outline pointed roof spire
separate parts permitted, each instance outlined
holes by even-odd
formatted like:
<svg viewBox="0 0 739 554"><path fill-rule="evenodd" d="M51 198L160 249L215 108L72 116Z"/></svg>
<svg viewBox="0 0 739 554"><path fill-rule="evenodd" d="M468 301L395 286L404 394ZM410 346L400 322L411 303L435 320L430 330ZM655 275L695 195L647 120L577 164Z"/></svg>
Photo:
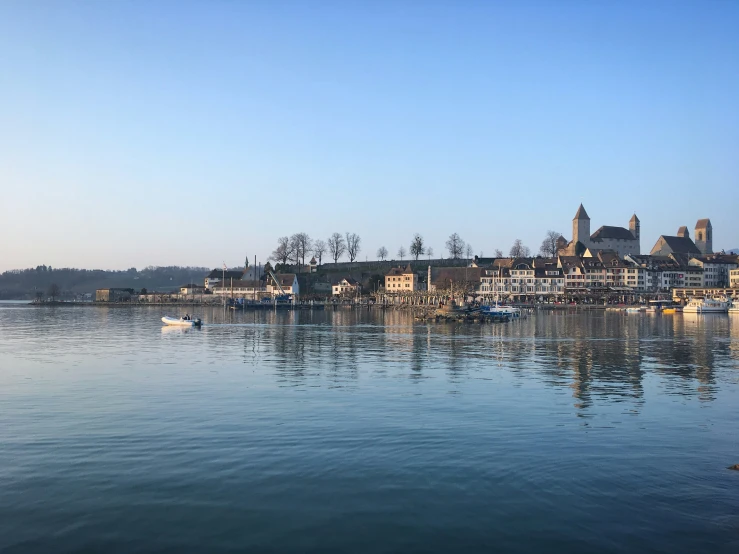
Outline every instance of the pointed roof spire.
<svg viewBox="0 0 739 554"><path fill-rule="evenodd" d="M635 213L634 213L630 221L633 222L638 222L640 221L638 217L637 217Z"/></svg>
<svg viewBox="0 0 739 554"><path fill-rule="evenodd" d="M590 219L584 207L581 203L577 212L575 215L574 220L579 220L584 219L588 220Z"/></svg>

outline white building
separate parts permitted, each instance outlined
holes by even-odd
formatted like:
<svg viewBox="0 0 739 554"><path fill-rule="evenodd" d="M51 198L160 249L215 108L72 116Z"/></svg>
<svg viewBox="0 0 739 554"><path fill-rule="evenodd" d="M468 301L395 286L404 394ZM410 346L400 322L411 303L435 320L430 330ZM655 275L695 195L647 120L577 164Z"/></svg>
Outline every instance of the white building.
<svg viewBox="0 0 739 554"><path fill-rule="evenodd" d="M276 274L275 276L279 283L279 287L275 284L271 277L267 281L268 283L266 288L268 293L276 296L282 294L295 295L299 295L299 284L296 274Z"/></svg>
<svg viewBox="0 0 739 554"><path fill-rule="evenodd" d="M355 280L350 277L341 279L338 283L332 285L332 295L339 296L339 295L350 296L355 296L361 293L361 284Z"/></svg>
<svg viewBox="0 0 739 554"><path fill-rule="evenodd" d="M491 267L481 268L480 283L477 294L491 299L526 298L549 298L563 294L565 287L565 278L561 269L551 260L528 258L519 258L515 259L499 259Z"/></svg>
<svg viewBox="0 0 739 554"><path fill-rule="evenodd" d="M210 292L215 295L224 295L236 298L243 298L255 300L261 299L267 292L265 285L262 281L248 280L240 280L229 280L223 284L219 283L211 286Z"/></svg>

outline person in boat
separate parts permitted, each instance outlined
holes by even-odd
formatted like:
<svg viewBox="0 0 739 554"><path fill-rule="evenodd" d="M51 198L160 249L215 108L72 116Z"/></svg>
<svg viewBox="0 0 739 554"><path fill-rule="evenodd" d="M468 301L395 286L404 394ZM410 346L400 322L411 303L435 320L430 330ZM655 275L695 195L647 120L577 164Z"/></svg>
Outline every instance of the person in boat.
<svg viewBox="0 0 739 554"><path fill-rule="evenodd" d="M183 319L186 321L189 321L190 319L190 318L189 314L186 314Z"/></svg>

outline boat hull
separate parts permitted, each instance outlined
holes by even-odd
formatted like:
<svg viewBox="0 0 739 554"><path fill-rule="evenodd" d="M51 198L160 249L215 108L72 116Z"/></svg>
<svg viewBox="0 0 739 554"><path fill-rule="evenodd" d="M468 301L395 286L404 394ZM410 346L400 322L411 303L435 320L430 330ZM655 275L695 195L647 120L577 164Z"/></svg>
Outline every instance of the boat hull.
<svg viewBox="0 0 739 554"><path fill-rule="evenodd" d="M687 306L683 309L683 313L726 313L729 311L727 308L713 307L703 307Z"/></svg>
<svg viewBox="0 0 739 554"><path fill-rule="evenodd" d="M165 316L161 318L161 319L164 324L171 326L189 327L200 326L202 322L198 319L194 320L186 320L179 318L174 318Z"/></svg>

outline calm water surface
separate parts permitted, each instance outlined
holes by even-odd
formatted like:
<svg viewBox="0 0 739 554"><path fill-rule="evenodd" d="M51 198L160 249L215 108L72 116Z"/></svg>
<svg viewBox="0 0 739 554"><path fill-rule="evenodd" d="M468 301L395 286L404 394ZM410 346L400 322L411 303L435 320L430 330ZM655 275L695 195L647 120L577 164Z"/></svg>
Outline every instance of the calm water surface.
<svg viewBox="0 0 739 554"><path fill-rule="evenodd" d="M725 468L739 461L739 316L652 316L609 313L541 315L505 325L418 324L404 314L343 310L318 312L224 314L219 310L198 314L213 325L197 330L162 329L160 308L37 308L0 303L0 552L590 552L739 552L739 474Z"/></svg>

